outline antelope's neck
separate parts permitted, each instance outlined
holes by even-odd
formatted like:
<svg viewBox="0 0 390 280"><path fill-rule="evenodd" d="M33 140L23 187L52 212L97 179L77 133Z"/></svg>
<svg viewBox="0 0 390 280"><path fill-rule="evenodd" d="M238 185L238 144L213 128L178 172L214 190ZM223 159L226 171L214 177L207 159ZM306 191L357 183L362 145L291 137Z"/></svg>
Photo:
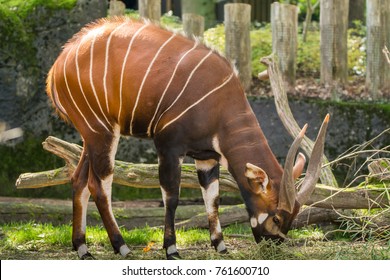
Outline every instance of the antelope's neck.
<svg viewBox="0 0 390 280"><path fill-rule="evenodd" d="M223 130L223 134L218 138L221 148L221 152L227 160L229 170L240 185L247 181L244 175L246 164L249 163L253 164L265 170L270 178L275 181L280 181L283 171L271 149L248 102L246 102L246 106L231 115Z"/></svg>

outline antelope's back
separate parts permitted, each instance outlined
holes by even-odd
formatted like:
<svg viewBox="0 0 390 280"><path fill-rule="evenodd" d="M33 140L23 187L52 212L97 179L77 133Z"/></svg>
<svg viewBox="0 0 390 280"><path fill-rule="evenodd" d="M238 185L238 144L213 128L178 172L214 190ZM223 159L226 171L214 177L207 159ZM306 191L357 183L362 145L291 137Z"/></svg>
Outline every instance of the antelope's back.
<svg viewBox="0 0 390 280"><path fill-rule="evenodd" d="M131 20L126 17L100 20L85 27L67 43L48 74L47 83L47 92L61 116L71 121L82 134L93 132L98 133L107 131L111 133L118 128L122 134L146 137L151 137L156 133L190 114L200 104L207 106L212 98L228 87L230 83L237 80L236 74L230 64L225 58L198 42L175 33L162 29L154 24Z"/></svg>

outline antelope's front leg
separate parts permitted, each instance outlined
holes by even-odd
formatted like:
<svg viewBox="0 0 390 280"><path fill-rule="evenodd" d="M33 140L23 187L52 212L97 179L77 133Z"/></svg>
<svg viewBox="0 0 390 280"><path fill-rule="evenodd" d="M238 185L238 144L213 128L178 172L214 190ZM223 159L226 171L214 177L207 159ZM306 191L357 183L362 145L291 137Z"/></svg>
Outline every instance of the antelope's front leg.
<svg viewBox="0 0 390 280"><path fill-rule="evenodd" d="M165 208L165 219L164 240L163 247L166 251L166 255L167 259L176 259L180 258L177 249L176 245L175 222L175 213L178 205L180 190L180 186L181 164L179 157L168 155L159 155L159 177L160 181L163 200Z"/></svg>
<svg viewBox="0 0 390 280"><path fill-rule="evenodd" d="M218 216L219 198L219 163L215 160L212 159L203 161L197 160L195 161L199 182L201 186L202 193L206 209L208 215L210 235L211 242L217 252L222 253L226 253L227 251L223 238L220 221Z"/></svg>

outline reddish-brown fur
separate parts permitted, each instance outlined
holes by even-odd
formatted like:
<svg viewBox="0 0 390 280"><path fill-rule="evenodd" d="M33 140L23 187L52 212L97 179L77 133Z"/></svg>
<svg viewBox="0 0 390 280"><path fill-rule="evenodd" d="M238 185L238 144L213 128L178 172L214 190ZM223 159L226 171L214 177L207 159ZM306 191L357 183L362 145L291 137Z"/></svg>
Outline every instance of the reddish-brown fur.
<svg viewBox="0 0 390 280"><path fill-rule="evenodd" d="M227 166L237 182L251 218L255 238L258 242L262 236L281 237L286 233L299 208L298 202L290 208L278 209L279 191L283 171L269 147L266 139L249 105L234 69L224 57L195 41L163 29L153 24L121 18L100 20L87 26L69 41L49 72L47 83L47 92L61 116L73 123L84 139L84 152L77 169L73 176L74 201L73 246L82 258L90 256L85 245L85 224L86 206L90 193L95 200L115 251L125 255L129 253L111 212L111 186L114 160L119 134L153 138L159 157L160 182L166 209L164 244L169 259L177 256L174 219L179 193L181 160L186 154L196 160L199 178L209 217L211 240L217 251L226 252L218 218L218 184L219 162L227 162ZM266 226L276 215L282 220L278 232ZM294 172L295 178L302 172L303 163L301 159ZM271 220L265 223L254 221L262 213ZM259 174L253 178L244 174Z"/></svg>

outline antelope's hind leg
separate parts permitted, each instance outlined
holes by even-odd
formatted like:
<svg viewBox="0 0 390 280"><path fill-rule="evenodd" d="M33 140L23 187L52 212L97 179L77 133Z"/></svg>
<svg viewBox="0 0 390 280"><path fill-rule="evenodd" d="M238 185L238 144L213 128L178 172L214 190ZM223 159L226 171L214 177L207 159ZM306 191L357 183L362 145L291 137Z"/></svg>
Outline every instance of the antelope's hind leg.
<svg viewBox="0 0 390 280"><path fill-rule="evenodd" d="M107 232L115 253L119 253L123 256L127 256L130 251L124 241L112 211L111 195L113 176L115 157L116 152L119 139L119 132L114 135L108 134L104 134L94 135L93 140L88 142L85 138L85 148L87 149L89 161L89 166L88 187L97 207Z"/></svg>
<svg viewBox="0 0 390 280"><path fill-rule="evenodd" d="M219 202L219 163L213 159L208 160L196 160L195 162L199 181L208 217L209 223L209 227L211 243L214 247L217 252L222 253L226 253L227 251L223 238L223 236L218 214Z"/></svg>
<svg viewBox="0 0 390 280"><path fill-rule="evenodd" d="M90 254L86 245L86 240L85 236L86 232L86 219L88 202L90 197L90 192L87 186L89 169L89 161L86 153L84 149L77 167L72 177L73 195L73 217L72 238L72 242L74 250L76 250L80 259L89 259L94 257Z"/></svg>

